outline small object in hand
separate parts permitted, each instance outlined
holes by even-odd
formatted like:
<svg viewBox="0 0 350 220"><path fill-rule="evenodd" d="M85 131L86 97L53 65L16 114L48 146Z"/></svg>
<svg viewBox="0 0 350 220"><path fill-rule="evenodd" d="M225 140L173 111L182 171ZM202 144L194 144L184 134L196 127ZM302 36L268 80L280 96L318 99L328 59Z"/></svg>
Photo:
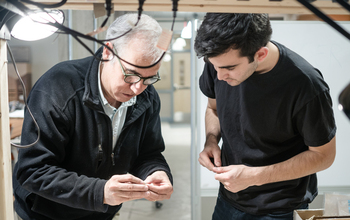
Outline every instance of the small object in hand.
<svg viewBox="0 0 350 220"><path fill-rule="evenodd" d="M216 167L215 163L214 162L214 158L210 158L210 160L215 167Z"/></svg>

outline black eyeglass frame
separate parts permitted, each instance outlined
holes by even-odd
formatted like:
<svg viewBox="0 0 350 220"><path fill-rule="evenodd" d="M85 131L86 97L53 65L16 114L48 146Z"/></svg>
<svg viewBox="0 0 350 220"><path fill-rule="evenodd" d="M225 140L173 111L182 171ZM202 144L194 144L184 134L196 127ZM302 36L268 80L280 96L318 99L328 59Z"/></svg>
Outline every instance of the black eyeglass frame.
<svg viewBox="0 0 350 220"><path fill-rule="evenodd" d="M151 85L161 80L161 78L159 74L159 72L157 72L157 75L149 77L142 77L136 74L126 74L126 73L125 69L120 60L118 56L115 56L117 59L119 63L124 76L124 82L131 84L133 84L137 83L142 80L143 80L143 84L146 85ZM129 77L130 76L134 76L140 78L135 82L130 82L126 81L127 77ZM156 79L156 81L152 82L153 83L145 84L145 83L147 79Z"/></svg>

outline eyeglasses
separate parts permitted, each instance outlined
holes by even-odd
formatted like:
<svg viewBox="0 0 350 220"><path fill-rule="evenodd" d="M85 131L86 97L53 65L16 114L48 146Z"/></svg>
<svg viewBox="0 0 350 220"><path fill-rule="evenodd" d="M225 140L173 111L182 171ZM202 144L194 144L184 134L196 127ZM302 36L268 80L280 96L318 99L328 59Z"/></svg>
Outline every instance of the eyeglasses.
<svg viewBox="0 0 350 220"><path fill-rule="evenodd" d="M144 86L145 85L151 85L157 82L161 79L159 75L159 72L157 72L157 75L149 77L142 77L138 75L134 74L126 74L125 70L119 58L116 55L116 59L117 58L124 76L124 81L127 83L133 84L138 83L142 78Z"/></svg>

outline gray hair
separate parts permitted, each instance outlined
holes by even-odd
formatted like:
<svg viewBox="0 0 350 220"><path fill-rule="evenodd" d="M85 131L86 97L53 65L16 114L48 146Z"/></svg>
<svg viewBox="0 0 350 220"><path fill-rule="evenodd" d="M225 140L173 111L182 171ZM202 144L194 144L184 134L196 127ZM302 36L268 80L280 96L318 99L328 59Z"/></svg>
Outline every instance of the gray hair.
<svg viewBox="0 0 350 220"><path fill-rule="evenodd" d="M139 22L138 22L137 26L132 27L137 21L138 14L126 14L117 18L110 26L107 30L106 39L111 39L121 35L128 31L133 27L132 31L128 33L124 36L112 41L113 46L121 58L126 51L129 43L136 40L140 43L139 52L141 52L145 57L149 58L154 62L159 58L162 52L157 46L158 40L162 32L162 29L159 24L156 20L147 15L143 14L142 15Z"/></svg>

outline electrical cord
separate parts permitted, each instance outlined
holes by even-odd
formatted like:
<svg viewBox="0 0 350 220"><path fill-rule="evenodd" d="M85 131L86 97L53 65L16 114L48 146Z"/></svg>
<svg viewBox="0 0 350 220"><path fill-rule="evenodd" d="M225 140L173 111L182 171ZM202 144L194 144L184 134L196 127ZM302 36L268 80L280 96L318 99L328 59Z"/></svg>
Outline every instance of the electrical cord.
<svg viewBox="0 0 350 220"><path fill-rule="evenodd" d="M172 0L173 4L172 5L173 17L173 21L171 29L172 31L174 27L174 22L177 15L176 16L178 9L178 1L180 0Z"/></svg>
<svg viewBox="0 0 350 220"><path fill-rule="evenodd" d="M16 15L17 14L11 13L10 12L10 11L6 9L1 6L0 7L0 14L4 14L1 16L3 16L0 22L0 27L1 27L6 24L6 22Z"/></svg>
<svg viewBox="0 0 350 220"><path fill-rule="evenodd" d="M166 53L165 50L158 60L154 63L150 65L146 66L140 66L127 61L124 59L120 57L115 53L113 49L106 45L104 42L114 40L124 36L133 30L134 27L138 25L143 10L142 8L145 1L146 0L139 0L138 17L137 22L129 30L119 36L109 39L100 40L88 35L80 33L61 24L56 21L54 22L42 23L45 24L50 25L56 27L57 29L61 31L59 32L65 34L69 34L75 39L86 49L97 59L97 60L106 62L110 60L105 60L100 58L96 56L94 52L84 43L78 38L82 38L88 40L93 41L107 48L113 55L118 57L121 60L128 64L137 68L140 68L145 69L150 68L156 65L162 60ZM173 0L172 8L173 12L173 20L171 28L171 31L173 31L176 15L179 0ZM18 1L14 0L11 1L15 1L15 6L18 8L22 7ZM42 4L44 5L40 5L40 6L44 12L44 8L48 5ZM32 4L32 1L28 0L24 0L28 2L28 4ZM107 5L106 3L106 7L107 9ZM59 3L60 4L63 2Z"/></svg>
<svg viewBox="0 0 350 220"><path fill-rule="evenodd" d="M143 5L145 1L146 0L139 0L138 16L138 20L140 20L142 13L143 9Z"/></svg>
<svg viewBox="0 0 350 220"><path fill-rule="evenodd" d="M56 27L63 33L72 35L75 39L97 59L101 61L110 61L98 58L95 54L79 37L89 40L94 41L104 46L109 50L116 56L121 60L137 68L150 68L158 64L163 58L167 51L164 51L158 60L154 63L148 66L141 66L133 64L125 60L117 55L114 50L105 44L104 42L114 40L124 36L132 31L133 27L121 35L114 38L103 40L99 40L95 38L88 35L83 34L79 32L69 28L59 23L55 19L55 22L42 23ZM37 128L38 132L38 136L36 140L32 143L27 145L18 145L11 142L11 145L18 148L26 148L30 147L34 145L39 141L40 137L40 128L31 112L27 102L25 85L19 74L12 52L8 44L7 46L8 50L17 75L20 80L22 86L24 99L25 107L32 118ZM24 2L35 5L45 11L44 8L53 8L61 6L65 4L67 0L64 0L59 3L49 5L33 2L29 0L21 0ZM171 29L173 31L177 10L179 0L173 0L173 19ZM111 8L111 0L106 0L107 17L101 26L102 27L104 26L110 16ZM143 9L142 8L145 0L139 0L138 17L137 21L134 26L134 28L138 24L142 14ZM25 6L17 1L12 1L10 2L18 8L18 9L22 9L25 14L29 9Z"/></svg>
<svg viewBox="0 0 350 220"><path fill-rule="evenodd" d="M14 6L25 15L28 15L28 12L32 11L26 6L22 3L17 0L7 0L5 1L13 5Z"/></svg>
<svg viewBox="0 0 350 220"><path fill-rule="evenodd" d="M116 56L121 60L128 64L137 68L141 68L143 69L150 68L156 65L162 60L166 53L166 51L164 51L158 60L154 63L148 66L141 66L133 64L127 61L120 57L115 53L113 49L112 49L108 46L104 44L103 44L108 50L112 52L114 56ZM180 0L172 0L173 22L172 20L171 31L173 31L176 18L178 9L178 1ZM140 19L142 12L142 7L145 1L146 0L139 0L138 16L138 20L136 24L135 23L135 27ZM110 41L110 39L109 39L105 41ZM123 34L126 35L127 33ZM130 32L132 29L129 31Z"/></svg>
<svg viewBox="0 0 350 220"><path fill-rule="evenodd" d="M346 9L350 12L350 6L348 2L350 0L344 1L346 0L333 0L333 3L335 1L336 2Z"/></svg>
<svg viewBox="0 0 350 220"><path fill-rule="evenodd" d="M112 9L111 0L106 0L105 6L106 12L106 16L107 16L105 20L103 22L100 27L101 27L101 28L105 26L105 25L109 19L111 12Z"/></svg>
<svg viewBox="0 0 350 220"><path fill-rule="evenodd" d="M24 83L18 71L17 66L12 53L11 49L7 43L7 48L14 66L14 68L19 80L20 80L23 92L23 98L25 106L25 107L32 118L37 128L38 132L37 138L33 143L26 145L19 145L12 142L11 143L12 146L19 148L28 148L34 145L39 141L40 137L40 128L35 119L27 103L26 88Z"/></svg>
<svg viewBox="0 0 350 220"><path fill-rule="evenodd" d="M98 60L108 62L109 60L102 59L96 56L94 52L83 42L79 39L79 37L96 42L101 45L107 48L113 55L118 57L119 59L128 64L137 68L140 68L145 69L150 68L156 65L162 60L166 53L165 51L156 62L150 65L146 66L140 66L132 63L122 58L111 48L104 43L105 41L109 41L114 40L126 35L127 33L131 32L133 28L132 28L123 34L117 37L109 39L104 40L100 40L88 35L83 34L67 27L57 22L53 23L49 22L50 25L54 26L66 34L69 34L75 39L86 49ZM173 29L176 17L173 18L173 19L171 32ZM136 26L139 20L139 18L135 25Z"/></svg>

